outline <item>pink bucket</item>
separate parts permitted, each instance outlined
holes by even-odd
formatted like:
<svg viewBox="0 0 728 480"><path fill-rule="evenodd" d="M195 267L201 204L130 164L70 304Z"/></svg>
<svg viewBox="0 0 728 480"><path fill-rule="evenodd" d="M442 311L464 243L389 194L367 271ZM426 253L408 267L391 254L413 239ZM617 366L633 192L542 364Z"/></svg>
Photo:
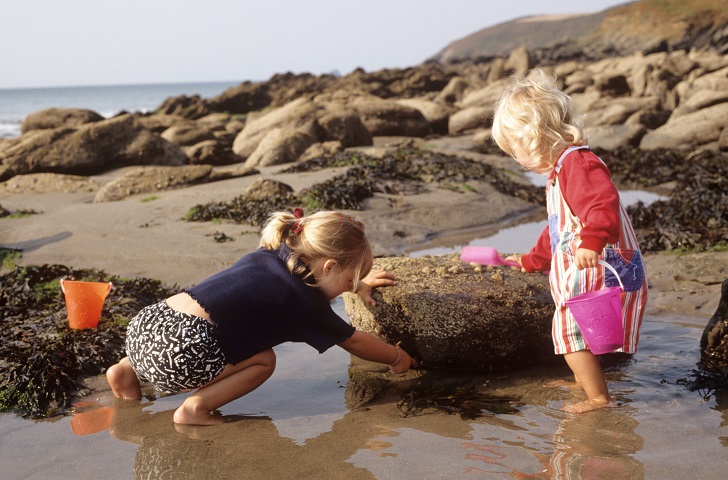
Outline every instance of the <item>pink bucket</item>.
<svg viewBox="0 0 728 480"><path fill-rule="evenodd" d="M584 338L593 354L602 354L612 352L623 347L624 332L621 299L620 295L623 290L623 286L619 276L612 266L599 259L599 263L613 271L621 286L608 287L601 290L586 293L569 299L565 303L569 308ZM574 265L566 271L565 281L575 269Z"/></svg>
<svg viewBox="0 0 728 480"><path fill-rule="evenodd" d="M521 267L517 262L507 261L499 255L496 248L484 246L466 246L462 248L461 257L461 261L467 263L471 262L491 266L498 266L503 265L508 266Z"/></svg>

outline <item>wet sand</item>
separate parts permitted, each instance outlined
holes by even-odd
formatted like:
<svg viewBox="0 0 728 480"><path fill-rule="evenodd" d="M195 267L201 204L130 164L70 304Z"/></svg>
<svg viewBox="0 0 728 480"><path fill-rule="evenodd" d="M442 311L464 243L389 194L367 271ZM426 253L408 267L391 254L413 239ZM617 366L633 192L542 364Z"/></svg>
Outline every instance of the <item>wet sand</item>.
<svg viewBox="0 0 728 480"><path fill-rule="evenodd" d="M728 257L725 253L680 256L647 255L651 285L649 311L638 353L630 362L610 369L608 379L613 394L625 406L576 416L559 411L564 402L579 401L579 395L563 388L544 388L546 381L569 378L568 368L549 367L494 376L467 376L482 383L482 391L496 398L493 411L471 420L431 409L406 418L397 406L403 392L439 373L420 370L394 380L398 388L365 407L349 410L345 402L350 356L336 347L321 356L307 345L288 344L277 347L278 367L273 377L256 391L222 408L233 421L218 427L174 427L171 418L183 395L132 402L114 401L102 376L89 381L94 390L74 416L35 422L0 413L0 468L3 478L314 478L396 479L533 477L538 478L722 478L728 466L728 398L688 391L683 384L699 358L698 342L702 329L717 305L720 282L727 277ZM92 194L43 194L0 196L0 204L9 209L35 209L44 213L26 218L0 220L0 246L24 249L21 264L59 263L79 268L98 268L123 277L145 276L185 287L225 267L258 245L257 228L213 222L194 224L178 220L195 204L236 197L257 177L248 177L157 194L158 199L142 203L143 196L105 204L91 204ZM489 201L480 204L460 194L438 192L405 198L394 213L389 199L374 199L360 215L368 225L377 255L390 255L438 244L462 245L509 225L506 220L532 215L527 206ZM334 175L335 171L282 175L273 166L263 172L299 189ZM475 229L463 220L480 212L484 221ZM211 235L220 231L233 238L233 242L216 243ZM393 237L393 230L408 231L409 235Z"/></svg>

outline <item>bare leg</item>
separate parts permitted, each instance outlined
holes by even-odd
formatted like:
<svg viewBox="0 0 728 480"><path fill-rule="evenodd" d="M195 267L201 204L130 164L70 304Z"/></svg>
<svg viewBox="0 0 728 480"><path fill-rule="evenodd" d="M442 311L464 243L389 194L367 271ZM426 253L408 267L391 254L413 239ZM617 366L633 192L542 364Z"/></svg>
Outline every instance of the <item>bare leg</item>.
<svg viewBox="0 0 728 480"><path fill-rule="evenodd" d="M110 367L106 373L106 377L109 384L115 397L131 400L137 400L141 399L141 388L139 380L131 366L128 357L124 357L116 364Z"/></svg>
<svg viewBox="0 0 728 480"><path fill-rule="evenodd" d="M275 368L275 354L271 348L235 365L228 364L218 377L212 382L200 388L186 399L182 405L174 412L173 421L178 424L203 425L219 424L225 422L222 417L210 415L214 410L254 390L268 379L272 374Z"/></svg>
<svg viewBox="0 0 728 480"><path fill-rule="evenodd" d="M611 398L609 394L604 376L598 358L589 351L584 350L566 354L564 357L567 363L574 373L577 384L580 384L587 396L587 400L571 405L565 406L562 410L572 413L580 413L602 408L609 406L611 402Z"/></svg>

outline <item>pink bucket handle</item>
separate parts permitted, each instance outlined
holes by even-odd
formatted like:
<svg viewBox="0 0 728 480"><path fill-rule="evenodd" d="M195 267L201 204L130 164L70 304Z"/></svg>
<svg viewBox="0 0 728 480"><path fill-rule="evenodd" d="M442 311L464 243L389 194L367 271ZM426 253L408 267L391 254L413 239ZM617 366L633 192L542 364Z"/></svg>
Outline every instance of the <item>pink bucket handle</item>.
<svg viewBox="0 0 728 480"><path fill-rule="evenodd" d="M611 270L617 279L620 285L620 287L624 292L624 287L619 275L615 269L611 265L601 259L597 262L610 270ZM569 277L576 271L576 266L572 264L565 273L564 278L564 285L567 285Z"/></svg>

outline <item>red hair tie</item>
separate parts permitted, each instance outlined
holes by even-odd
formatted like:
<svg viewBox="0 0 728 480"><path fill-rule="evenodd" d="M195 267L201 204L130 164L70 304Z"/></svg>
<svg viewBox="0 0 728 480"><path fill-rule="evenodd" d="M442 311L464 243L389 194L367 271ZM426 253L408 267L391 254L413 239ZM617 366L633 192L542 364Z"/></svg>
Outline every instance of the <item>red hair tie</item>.
<svg viewBox="0 0 728 480"><path fill-rule="evenodd" d="M296 236L300 234L302 230L302 226L300 222L296 220L291 226L291 230L292 234ZM293 209L293 215L296 219L300 219L304 217L304 212L303 208L298 207Z"/></svg>

